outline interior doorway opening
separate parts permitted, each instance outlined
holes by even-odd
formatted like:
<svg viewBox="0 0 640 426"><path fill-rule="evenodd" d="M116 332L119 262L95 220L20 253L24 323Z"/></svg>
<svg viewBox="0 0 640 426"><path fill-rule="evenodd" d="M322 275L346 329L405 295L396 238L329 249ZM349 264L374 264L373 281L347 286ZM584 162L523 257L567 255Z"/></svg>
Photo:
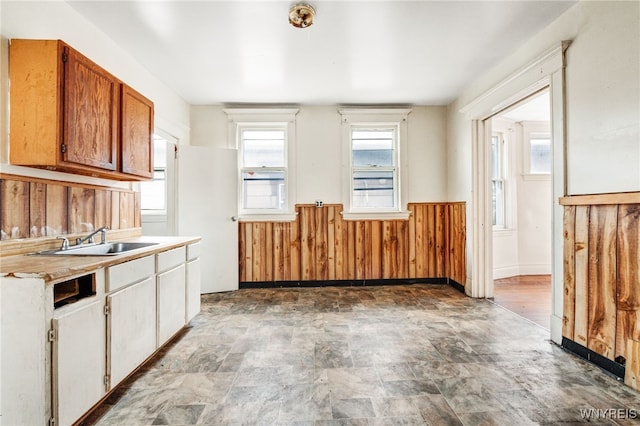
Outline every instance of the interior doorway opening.
<svg viewBox="0 0 640 426"><path fill-rule="evenodd" d="M487 127L491 129L491 181L492 211L494 302L549 330L551 313L552 233L552 151L550 93L546 87L513 104L490 118Z"/></svg>

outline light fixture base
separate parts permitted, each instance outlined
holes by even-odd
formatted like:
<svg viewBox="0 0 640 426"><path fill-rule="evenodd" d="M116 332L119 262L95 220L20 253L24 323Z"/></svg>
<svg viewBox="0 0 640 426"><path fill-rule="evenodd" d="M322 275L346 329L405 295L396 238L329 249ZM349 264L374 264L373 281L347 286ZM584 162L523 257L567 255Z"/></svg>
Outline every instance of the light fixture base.
<svg viewBox="0 0 640 426"><path fill-rule="evenodd" d="M313 22L315 14L315 10L310 4L306 3L298 3L289 8L289 20L290 24L297 28L305 28L311 26Z"/></svg>

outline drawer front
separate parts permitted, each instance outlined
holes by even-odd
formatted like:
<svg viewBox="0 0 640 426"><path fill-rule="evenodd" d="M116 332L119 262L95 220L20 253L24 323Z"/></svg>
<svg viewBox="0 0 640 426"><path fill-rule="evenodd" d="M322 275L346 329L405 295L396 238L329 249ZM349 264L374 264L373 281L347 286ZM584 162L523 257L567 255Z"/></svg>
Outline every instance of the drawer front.
<svg viewBox="0 0 640 426"><path fill-rule="evenodd" d="M115 265L108 268L107 269L106 292L111 292L128 285L152 276L155 274L155 260L153 255Z"/></svg>
<svg viewBox="0 0 640 426"><path fill-rule="evenodd" d="M184 263L186 258L186 249L184 246L163 252L157 254L157 272L161 273L177 266Z"/></svg>
<svg viewBox="0 0 640 426"><path fill-rule="evenodd" d="M194 243L187 246L187 260L193 260L200 257L201 253L201 244L199 241L198 243Z"/></svg>

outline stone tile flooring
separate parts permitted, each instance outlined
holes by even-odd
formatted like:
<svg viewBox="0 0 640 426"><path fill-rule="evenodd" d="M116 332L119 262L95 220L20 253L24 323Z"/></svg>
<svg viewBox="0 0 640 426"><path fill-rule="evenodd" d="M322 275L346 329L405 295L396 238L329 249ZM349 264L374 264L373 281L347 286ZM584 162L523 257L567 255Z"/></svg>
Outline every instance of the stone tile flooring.
<svg viewBox="0 0 640 426"><path fill-rule="evenodd" d="M571 424L590 421L599 424L638 424L640 413L640 395L594 366L566 352L549 341L548 331L488 301L470 299L450 287L437 285L244 290L203 296L202 312L192 322L191 326L107 399L84 423L103 425L424 425L492 425Z"/></svg>

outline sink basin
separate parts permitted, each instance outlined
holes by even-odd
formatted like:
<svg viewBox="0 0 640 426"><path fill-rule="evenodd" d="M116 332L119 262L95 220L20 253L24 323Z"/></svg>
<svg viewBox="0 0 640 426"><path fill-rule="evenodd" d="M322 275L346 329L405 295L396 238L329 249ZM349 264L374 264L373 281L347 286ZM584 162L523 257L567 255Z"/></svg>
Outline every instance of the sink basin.
<svg viewBox="0 0 640 426"><path fill-rule="evenodd" d="M39 255L51 255L70 256L74 255L81 256L111 256L125 253L130 251L155 245L159 243L145 242L114 242L114 243L83 245L79 247L73 246L66 250L51 250L35 253Z"/></svg>

